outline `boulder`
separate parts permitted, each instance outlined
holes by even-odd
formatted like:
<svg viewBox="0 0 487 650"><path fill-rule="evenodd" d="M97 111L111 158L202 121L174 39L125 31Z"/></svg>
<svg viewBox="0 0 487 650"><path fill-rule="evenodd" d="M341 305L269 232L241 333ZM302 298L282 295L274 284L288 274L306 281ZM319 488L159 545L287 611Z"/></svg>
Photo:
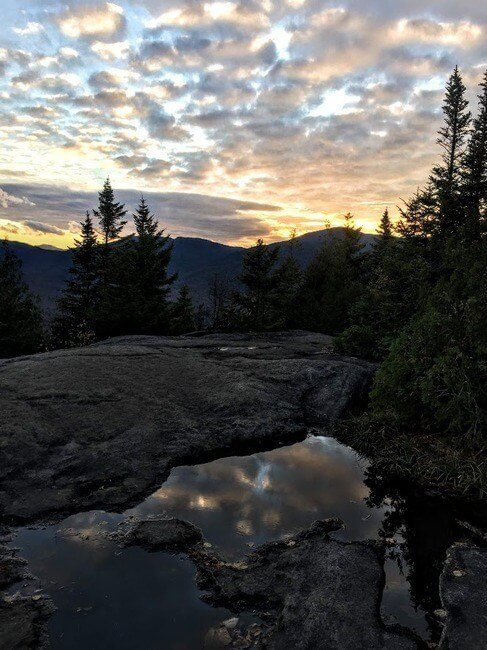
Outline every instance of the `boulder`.
<svg viewBox="0 0 487 650"><path fill-rule="evenodd" d="M372 541L347 543L331 538L329 533L341 527L340 520L326 520L313 524L310 528L284 540L266 544L237 563L228 563L214 553L198 553L191 555L198 568L198 585L207 592L205 600L216 606L225 607L236 613L250 611L265 621L267 630L260 638L259 647L280 650L284 648L302 649L321 648L328 650L355 650L359 648L401 650L417 648L422 643L409 632L397 626L387 627L380 618L380 604L384 580L384 550L378 543Z"/></svg>
<svg viewBox="0 0 487 650"><path fill-rule="evenodd" d="M440 595L443 607L446 612L445 625L440 643L440 648L452 650L467 650L487 648L487 549L481 549L459 543L454 545L448 550L447 557L440 580Z"/></svg>
<svg viewBox="0 0 487 650"><path fill-rule="evenodd" d="M135 545L140 546L150 551L157 551L186 552L201 542L203 538L201 530L194 525L188 522L174 518L146 518L148 519L136 520L129 525L127 530L118 534L118 540L124 546L130 546Z"/></svg>

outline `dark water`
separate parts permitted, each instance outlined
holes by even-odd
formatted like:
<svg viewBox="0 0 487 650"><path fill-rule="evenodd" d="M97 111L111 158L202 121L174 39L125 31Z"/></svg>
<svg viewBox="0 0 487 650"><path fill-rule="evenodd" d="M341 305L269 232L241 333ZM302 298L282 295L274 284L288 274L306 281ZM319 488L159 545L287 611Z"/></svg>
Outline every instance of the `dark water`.
<svg viewBox="0 0 487 650"><path fill-rule="evenodd" d="M378 478L369 475L367 463L352 450L331 438L313 437L295 445L249 456L228 458L197 466L177 468L159 490L138 506L121 515L97 511L72 516L60 524L42 529L19 529L14 543L58 608L49 625L53 648L134 649L184 649L203 648L208 630L232 615L227 610L211 608L200 600L200 593L194 583L194 567L188 559L163 553L150 553L138 548L121 549L102 535L102 531L114 530L125 517L164 514L186 519L201 527L206 540L230 557L241 556L255 546L308 526L316 519L338 516L345 522L345 529L334 534L340 539L353 540L381 537L389 541L389 557L386 562L386 584L382 606L383 615L387 622L397 621L427 638L437 633L429 615L438 606L437 581L446 548L459 534L450 509L411 500L391 491Z"/></svg>

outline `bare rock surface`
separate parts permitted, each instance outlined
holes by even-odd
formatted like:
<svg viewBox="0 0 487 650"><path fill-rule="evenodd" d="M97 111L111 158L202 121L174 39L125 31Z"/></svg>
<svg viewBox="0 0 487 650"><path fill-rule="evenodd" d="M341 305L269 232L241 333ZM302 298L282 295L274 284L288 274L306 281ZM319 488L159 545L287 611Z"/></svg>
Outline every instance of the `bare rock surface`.
<svg viewBox="0 0 487 650"><path fill-rule="evenodd" d="M250 611L268 624L267 630L259 639L257 647L279 650L283 648L341 650L364 648L371 650L384 648L397 650L417 648L420 643L411 633L399 627L386 627L380 618L380 603L384 580L384 552L380 545L372 541L344 543L330 537L329 533L341 527L341 520L331 519L314 523L310 528L284 540L266 544L238 563L227 563L216 554L203 551L189 553L198 568L198 585L208 592L204 599L215 606L225 607L238 614Z"/></svg>
<svg viewBox="0 0 487 650"><path fill-rule="evenodd" d="M17 593L10 595L6 592L10 588L14 588L21 581L33 579L28 570L26 561L19 557L16 549L0 545L0 589L4 590L0 595L0 650L6 650L48 647L46 624L49 617L55 609L51 599L44 594L24 595Z"/></svg>
<svg viewBox="0 0 487 650"><path fill-rule="evenodd" d="M46 629L46 622L55 609L51 600L44 595L23 596L19 594L0 598L0 650L22 650L30 648L48 648L49 644Z"/></svg>
<svg viewBox="0 0 487 650"><path fill-rule="evenodd" d="M330 337L302 332L263 334L210 335L174 338L133 336L113 339L86 348L58 351L0 362L0 518L12 524L58 517L86 509L122 510L157 488L175 465L209 460L223 455L254 450L301 438L312 425L324 429L366 392L375 368L370 364L330 353Z"/></svg>
<svg viewBox="0 0 487 650"><path fill-rule="evenodd" d="M150 551L158 551L187 552L203 541L202 530L189 522L174 518L147 518L131 522L125 531L121 531L114 537L124 546L130 546L135 545L140 546Z"/></svg>
<svg viewBox="0 0 487 650"><path fill-rule="evenodd" d="M440 594L443 606L446 611L445 625L440 643L440 647L446 650L469 650L487 648L487 549L482 549L460 544L456 544L449 549L440 582Z"/></svg>

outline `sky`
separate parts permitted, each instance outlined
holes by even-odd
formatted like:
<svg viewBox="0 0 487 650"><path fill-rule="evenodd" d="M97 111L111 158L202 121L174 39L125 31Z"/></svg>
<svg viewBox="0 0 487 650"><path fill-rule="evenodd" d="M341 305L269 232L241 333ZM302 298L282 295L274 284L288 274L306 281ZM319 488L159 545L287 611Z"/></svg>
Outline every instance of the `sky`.
<svg viewBox="0 0 487 650"><path fill-rule="evenodd" d="M115 3L92 0L0 0L0 236L14 240L63 247L73 244L86 210L96 207L97 193L108 175L119 197L133 211L142 192L164 228L174 236L202 237L229 244L250 245L260 236L266 241L286 239L294 228L298 234L342 223L344 213L351 211L364 231L372 233L386 205L392 210L423 184L438 154L435 134L440 125L443 87L455 64L459 64L475 112L477 86L487 66L487 3L479 0L346 0L334 2L319 0L119 0Z"/></svg>

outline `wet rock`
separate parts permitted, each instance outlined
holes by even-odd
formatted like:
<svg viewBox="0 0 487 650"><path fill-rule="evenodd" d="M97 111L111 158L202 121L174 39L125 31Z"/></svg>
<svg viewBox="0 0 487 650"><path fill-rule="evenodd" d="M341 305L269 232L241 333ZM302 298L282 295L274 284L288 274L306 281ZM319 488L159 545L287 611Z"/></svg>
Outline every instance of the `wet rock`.
<svg viewBox="0 0 487 650"><path fill-rule="evenodd" d="M462 544L455 544L449 549L440 582L440 595L443 607L447 611L444 619L445 625L441 639L440 648L452 650L467 650L487 648L487 549L476 548Z"/></svg>
<svg viewBox="0 0 487 650"><path fill-rule="evenodd" d="M17 594L0 598L0 649L5 650L32 648L48 648L47 632L45 626L48 618L55 610L53 603L48 597L40 595L32 596L23 596Z"/></svg>
<svg viewBox="0 0 487 650"><path fill-rule="evenodd" d="M323 431L366 392L375 366L358 360L330 354L330 337L300 332L253 335L245 334L171 338L135 336L118 338L81 349L66 350L0 361L0 518L18 523L59 517L82 510L101 508L119 512L157 488L175 465L209 460L227 454L253 451L303 437L310 426L320 426Z"/></svg>
<svg viewBox="0 0 487 650"><path fill-rule="evenodd" d="M186 552L202 541L202 533L200 529L188 522L174 518L152 518L150 519L138 520L130 524L127 530L118 534L119 541L125 546L137 545L152 551L159 551Z"/></svg>
<svg viewBox="0 0 487 650"><path fill-rule="evenodd" d="M0 590L4 590L15 584L15 583L30 577L26 569L27 563L26 561L18 556L16 550L5 546L0 546Z"/></svg>
<svg viewBox="0 0 487 650"><path fill-rule="evenodd" d="M228 630L224 627L217 628L211 628L206 635L204 642L204 648L208 650L216 650L230 646L232 643L232 638Z"/></svg>
<svg viewBox="0 0 487 650"><path fill-rule="evenodd" d="M383 548L374 542L345 543L331 538L329 533L341 526L340 520L326 520L312 525L308 530L300 532L291 539L266 544L248 556L243 562L230 564L214 556L196 555L192 557L198 568L198 585L208 592L204 599L216 606L225 607L236 613L251 611L268 624L267 632L258 637L258 646L279 650L283 648L341 650L364 648L370 650L385 648L397 650L417 648L420 642L410 633L397 626L386 628L380 617L380 603L384 580L383 562L384 556Z"/></svg>

